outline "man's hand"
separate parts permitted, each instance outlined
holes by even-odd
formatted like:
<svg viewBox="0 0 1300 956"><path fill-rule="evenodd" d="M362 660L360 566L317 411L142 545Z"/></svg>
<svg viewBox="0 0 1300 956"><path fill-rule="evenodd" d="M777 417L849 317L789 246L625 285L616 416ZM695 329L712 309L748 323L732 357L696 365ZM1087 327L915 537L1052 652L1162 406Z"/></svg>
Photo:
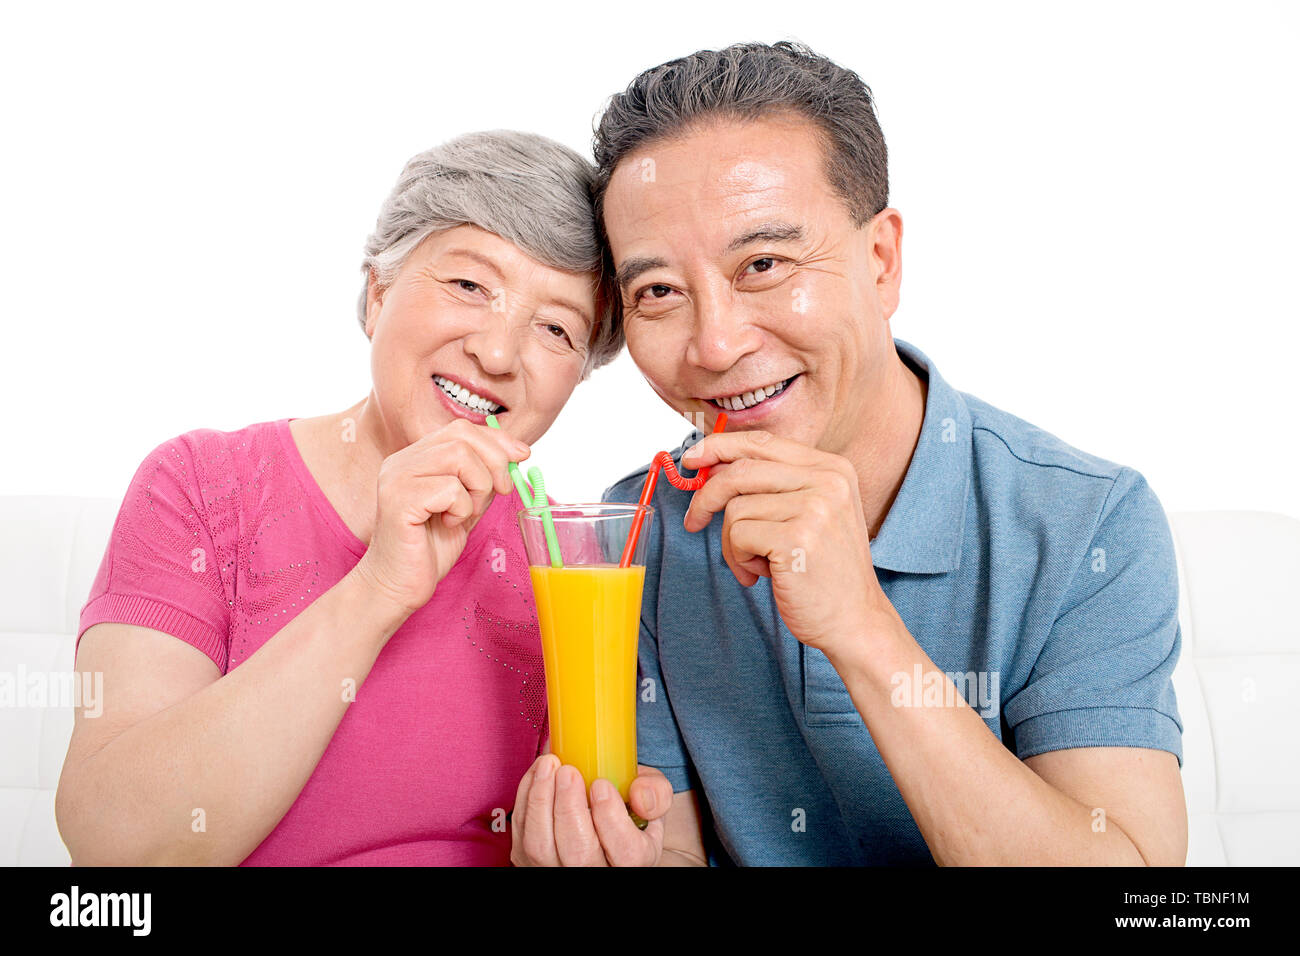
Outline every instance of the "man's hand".
<svg viewBox="0 0 1300 956"><path fill-rule="evenodd" d="M639 764L638 775L628 790L632 810L649 823L643 832L632 820L615 786L601 778L592 783L590 805L583 779L576 767L561 764L558 757L545 753L536 760L520 782L512 816L512 843L511 862L516 866L657 866L663 853L664 825L662 819L673 803L672 785L659 770Z"/></svg>
<svg viewBox="0 0 1300 956"><path fill-rule="evenodd" d="M718 511L724 512L721 552L740 584L749 587L761 576L771 578L773 594L783 621L797 640L826 652L838 641L853 641L869 621L893 612L875 574L856 472L849 460L759 430L708 435L683 455L682 466L695 469L710 465L712 473L703 488L695 492L683 522L686 531L701 531Z"/></svg>

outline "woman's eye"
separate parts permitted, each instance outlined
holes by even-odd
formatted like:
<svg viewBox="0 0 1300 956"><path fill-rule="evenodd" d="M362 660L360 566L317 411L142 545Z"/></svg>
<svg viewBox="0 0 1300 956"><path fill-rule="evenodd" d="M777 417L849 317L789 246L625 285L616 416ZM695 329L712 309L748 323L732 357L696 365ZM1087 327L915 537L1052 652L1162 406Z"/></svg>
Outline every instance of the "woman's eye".
<svg viewBox="0 0 1300 956"><path fill-rule="evenodd" d="M471 293L479 291L481 287L476 283L470 280L459 279L454 281L464 290Z"/></svg>
<svg viewBox="0 0 1300 956"><path fill-rule="evenodd" d="M571 343L568 333L561 326L553 324L546 326L548 331L551 331L559 337L563 337L565 341Z"/></svg>

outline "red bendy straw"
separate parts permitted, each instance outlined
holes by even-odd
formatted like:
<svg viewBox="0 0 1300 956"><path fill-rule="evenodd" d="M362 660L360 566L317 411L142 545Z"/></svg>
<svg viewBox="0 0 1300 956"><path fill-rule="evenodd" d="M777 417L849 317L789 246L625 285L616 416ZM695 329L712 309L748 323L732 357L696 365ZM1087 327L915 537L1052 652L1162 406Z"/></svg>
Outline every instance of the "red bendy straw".
<svg viewBox="0 0 1300 956"><path fill-rule="evenodd" d="M644 506L648 506L653 496L661 467L671 484L680 490L694 491L703 487L708 478L709 467L700 468L693 478L685 478L680 475L669 452L660 450L654 457L639 500L640 507L637 511L618 567L626 568L630 566L645 515ZM712 433L717 434L724 430L727 420L726 413L719 413Z"/></svg>

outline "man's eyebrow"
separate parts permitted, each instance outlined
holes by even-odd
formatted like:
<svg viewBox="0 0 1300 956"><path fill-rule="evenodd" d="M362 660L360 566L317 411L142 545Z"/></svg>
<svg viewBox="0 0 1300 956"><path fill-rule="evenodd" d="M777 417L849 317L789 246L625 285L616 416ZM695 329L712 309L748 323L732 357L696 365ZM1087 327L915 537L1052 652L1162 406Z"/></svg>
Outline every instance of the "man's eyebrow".
<svg viewBox="0 0 1300 956"><path fill-rule="evenodd" d="M773 242L794 241L803 238L804 232L802 227L791 223L780 221L774 221L765 223L733 239L728 246L726 251L731 252L753 243L762 241Z"/></svg>
<svg viewBox="0 0 1300 956"><path fill-rule="evenodd" d="M644 273L655 268L662 268L667 266L666 260L658 257L635 257L626 261L617 271L616 278L619 288L626 292L627 286Z"/></svg>
<svg viewBox="0 0 1300 956"><path fill-rule="evenodd" d="M801 226L781 221L771 221L763 224L733 239L726 248L729 253L752 243L761 241L776 242L795 241L804 237L804 230ZM656 257L638 257L627 260L617 271L616 278L620 289L626 291L627 286L646 271L667 266L666 260Z"/></svg>

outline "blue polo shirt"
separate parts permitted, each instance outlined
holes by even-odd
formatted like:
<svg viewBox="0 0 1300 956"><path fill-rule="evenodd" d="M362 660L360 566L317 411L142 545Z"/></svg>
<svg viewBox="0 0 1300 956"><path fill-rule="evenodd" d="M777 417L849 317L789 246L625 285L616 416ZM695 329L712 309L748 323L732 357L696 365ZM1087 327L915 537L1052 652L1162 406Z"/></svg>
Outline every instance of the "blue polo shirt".
<svg viewBox="0 0 1300 956"><path fill-rule="evenodd" d="M1069 747L1123 746L1168 750L1181 760L1181 724L1171 680L1180 647L1177 573L1171 535L1158 499L1137 471L1077 450L1043 430L948 385L927 356L896 338L898 355L929 382L924 421L904 482L870 550L880 584L915 640L1008 749L1021 758ZM688 533L681 526L691 496L660 480L653 503L640 634L638 719L639 761L662 770L677 792L693 788L702 801L711 862L723 865L933 865L933 859L842 680L823 653L800 644L783 625L766 578L747 589L738 583L720 554L721 513L702 532ZM646 473L644 468L607 489L605 500L637 501ZM902 674L894 691L920 703L933 688ZM673 454L674 460L704 435L695 430Z"/></svg>

